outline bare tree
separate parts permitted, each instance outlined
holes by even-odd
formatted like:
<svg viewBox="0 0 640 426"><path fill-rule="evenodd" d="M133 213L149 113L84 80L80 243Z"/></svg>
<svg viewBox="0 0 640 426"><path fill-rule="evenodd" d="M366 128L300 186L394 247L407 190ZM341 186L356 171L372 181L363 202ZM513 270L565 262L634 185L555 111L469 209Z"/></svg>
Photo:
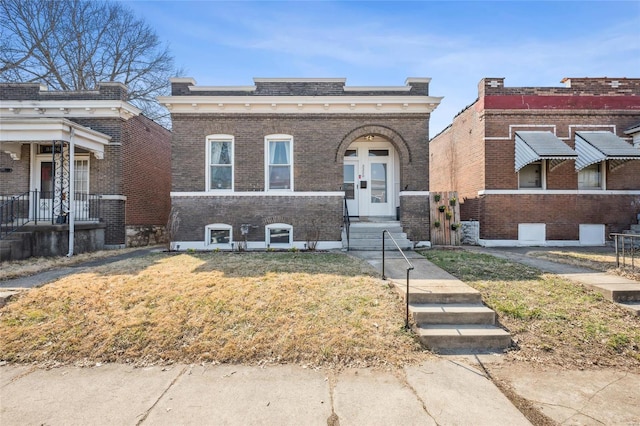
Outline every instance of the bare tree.
<svg viewBox="0 0 640 426"><path fill-rule="evenodd" d="M129 87L129 101L143 110L148 117L167 125L169 120L166 112L155 100L156 96L168 94L169 86L168 78L181 73L174 68L174 61L167 46L162 44L153 29L121 3L96 0L0 0L0 79L11 82L42 82L55 90L84 90L96 88L97 83L107 81L120 81Z"/></svg>

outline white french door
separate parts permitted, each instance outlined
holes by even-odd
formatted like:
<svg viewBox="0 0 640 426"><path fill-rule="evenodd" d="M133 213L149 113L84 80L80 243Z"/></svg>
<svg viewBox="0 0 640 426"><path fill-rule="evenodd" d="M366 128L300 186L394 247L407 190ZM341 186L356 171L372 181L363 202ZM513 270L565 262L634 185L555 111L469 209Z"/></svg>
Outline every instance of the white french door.
<svg viewBox="0 0 640 426"><path fill-rule="evenodd" d="M395 216L396 197L395 166L395 153L392 145L387 142L354 142L348 149L344 158L344 189L350 216Z"/></svg>

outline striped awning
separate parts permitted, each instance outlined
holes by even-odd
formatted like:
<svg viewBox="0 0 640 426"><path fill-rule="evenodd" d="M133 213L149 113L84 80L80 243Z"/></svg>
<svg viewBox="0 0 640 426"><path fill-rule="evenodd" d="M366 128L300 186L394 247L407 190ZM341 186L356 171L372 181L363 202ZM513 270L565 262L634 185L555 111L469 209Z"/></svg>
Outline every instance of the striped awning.
<svg viewBox="0 0 640 426"><path fill-rule="evenodd" d="M640 160L640 149L635 148L624 140L609 131L582 131L576 132L575 145L578 156L576 163L576 172L590 165L601 162L605 160L609 160L609 169L613 170L619 167L626 162L632 160Z"/></svg>
<svg viewBox="0 0 640 426"><path fill-rule="evenodd" d="M551 171L564 161L577 158L578 154L571 148L549 131L518 131L515 135L515 171L517 172L528 164L541 160L549 160L549 167Z"/></svg>

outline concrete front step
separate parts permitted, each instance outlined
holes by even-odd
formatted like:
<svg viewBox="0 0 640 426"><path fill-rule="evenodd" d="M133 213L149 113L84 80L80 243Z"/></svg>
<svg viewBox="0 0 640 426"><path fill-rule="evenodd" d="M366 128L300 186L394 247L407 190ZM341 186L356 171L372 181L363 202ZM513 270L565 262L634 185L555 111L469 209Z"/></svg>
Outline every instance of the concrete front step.
<svg viewBox="0 0 640 426"><path fill-rule="evenodd" d="M501 351L511 345L511 337L509 333L503 329L492 325L467 324L463 325L455 324L436 324L434 325L420 325L414 329L421 343L431 350L438 352L449 352L472 351L476 352L495 351Z"/></svg>
<svg viewBox="0 0 640 426"><path fill-rule="evenodd" d="M425 324L478 324L495 325L495 320L496 316L494 311L482 304L410 304L409 308L414 320L418 325Z"/></svg>
<svg viewBox="0 0 640 426"><path fill-rule="evenodd" d="M409 304L424 304L428 305L445 304L482 304L482 298L480 293L467 287L459 289L453 288L447 288L443 291L434 286L429 290L423 291L410 291L409 296ZM397 286L401 292L402 285L398 284Z"/></svg>

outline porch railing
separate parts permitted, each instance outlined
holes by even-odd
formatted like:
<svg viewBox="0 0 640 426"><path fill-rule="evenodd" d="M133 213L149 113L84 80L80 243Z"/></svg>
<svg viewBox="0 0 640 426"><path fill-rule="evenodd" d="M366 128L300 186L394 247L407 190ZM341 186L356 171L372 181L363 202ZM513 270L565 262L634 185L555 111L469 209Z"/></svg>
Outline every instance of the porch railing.
<svg viewBox="0 0 640 426"><path fill-rule="evenodd" d="M7 236L16 231L23 226L29 221L29 216L28 212L29 206L29 192L25 192L21 194L10 196L0 196L0 239L6 239Z"/></svg>
<svg viewBox="0 0 640 426"><path fill-rule="evenodd" d="M57 195L51 192L41 191L28 191L18 195L0 195L0 239L4 239L9 235L19 230L29 223L37 224L64 224L68 223L69 204L67 200L67 194ZM76 192L74 196L74 217L76 222L98 222L102 216L102 210L101 195Z"/></svg>
<svg viewBox="0 0 640 426"><path fill-rule="evenodd" d="M635 272L636 264L636 257L640 252L640 235L636 234L610 233L610 237L613 237L616 255L616 262L618 268L622 267L623 268L627 267L627 263L630 263L631 270Z"/></svg>

